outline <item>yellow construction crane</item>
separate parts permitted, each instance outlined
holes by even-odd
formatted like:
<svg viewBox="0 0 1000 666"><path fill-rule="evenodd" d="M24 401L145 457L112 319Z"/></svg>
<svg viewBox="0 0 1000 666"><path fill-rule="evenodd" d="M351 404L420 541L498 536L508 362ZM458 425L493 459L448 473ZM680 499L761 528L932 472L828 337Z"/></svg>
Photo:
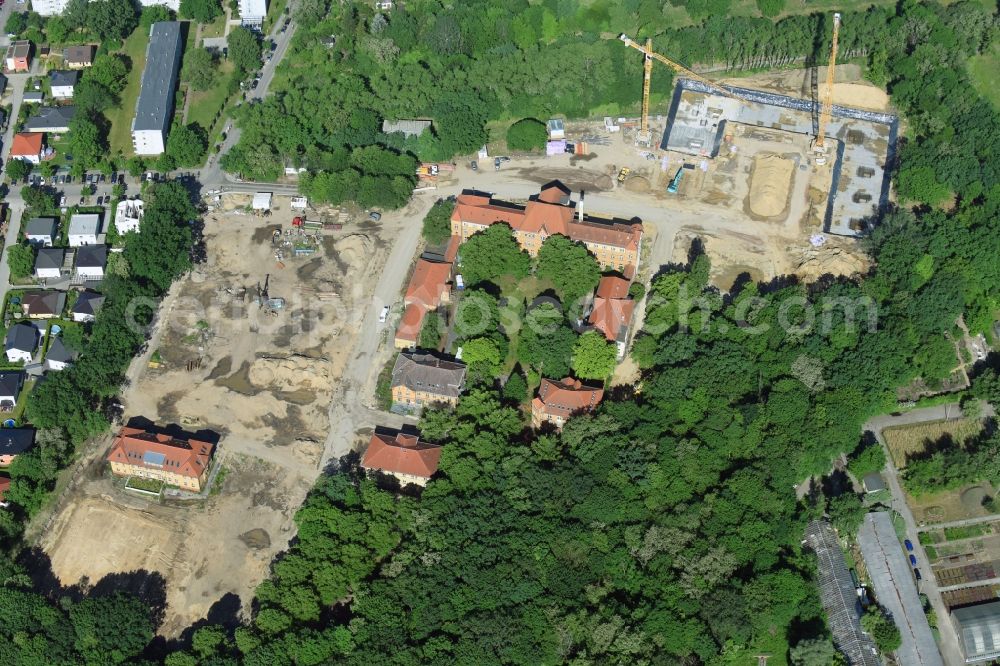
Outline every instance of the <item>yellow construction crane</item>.
<svg viewBox="0 0 1000 666"><path fill-rule="evenodd" d="M645 57L642 108L642 115L640 121L640 141L648 141L650 136L649 125L649 98L652 64L652 60L654 59L666 65L679 74L697 81L726 96L749 102L751 101L695 73L687 68L652 50L652 40L647 38L645 46L633 40L623 33L619 35L619 39L626 45L643 53Z"/></svg>
<svg viewBox="0 0 1000 666"><path fill-rule="evenodd" d="M841 20L841 13L834 13L833 22L832 44L828 66L825 87L821 95L821 107L818 122L818 129L814 144L816 151L821 153L825 152L825 140L826 128L831 116L835 67L838 48L839 29Z"/></svg>

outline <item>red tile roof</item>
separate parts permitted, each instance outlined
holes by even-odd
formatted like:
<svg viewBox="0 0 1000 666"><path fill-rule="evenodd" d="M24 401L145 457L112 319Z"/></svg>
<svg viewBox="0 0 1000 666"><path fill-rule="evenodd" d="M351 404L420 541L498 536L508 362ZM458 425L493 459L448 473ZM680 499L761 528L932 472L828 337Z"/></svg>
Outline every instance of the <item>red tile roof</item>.
<svg viewBox="0 0 1000 666"><path fill-rule="evenodd" d="M149 432L138 428L122 427L117 436L106 459L111 462L168 470L183 476L198 478L208 468L214 446L210 443L193 439L181 440L165 434Z"/></svg>
<svg viewBox="0 0 1000 666"><path fill-rule="evenodd" d="M596 294L598 298L613 299L620 299L627 298L630 284L628 280L614 276L605 276L600 279Z"/></svg>
<svg viewBox="0 0 1000 666"><path fill-rule="evenodd" d="M628 297L629 281L615 276L606 276L601 278L597 290L593 309L588 320L595 328L603 333L609 341L618 341L622 332L626 330L634 312L635 302Z"/></svg>
<svg viewBox="0 0 1000 666"><path fill-rule="evenodd" d="M461 236L457 235L452 235L449 240L445 253L445 258L447 262L453 264L456 258L462 241Z"/></svg>
<svg viewBox="0 0 1000 666"><path fill-rule="evenodd" d="M533 411L544 413L548 415L566 418L576 413L593 410L603 399L603 389L599 387L584 386L580 380L567 378L560 381L543 379L539 388L539 394L534 400L532 405Z"/></svg>
<svg viewBox="0 0 1000 666"><path fill-rule="evenodd" d="M363 457L361 465L364 469L375 469L390 473L402 474L426 478L430 478L437 470L442 450L441 446L420 441L417 436L400 432L384 433L376 432L372 437L368 448Z"/></svg>
<svg viewBox="0 0 1000 666"><path fill-rule="evenodd" d="M406 307L396 332L395 339L410 341L415 343L419 335L426 310L419 304L413 303Z"/></svg>
<svg viewBox="0 0 1000 666"><path fill-rule="evenodd" d="M537 198L540 201L555 204L562 204L569 200L570 190L557 181L553 181L543 186Z"/></svg>
<svg viewBox="0 0 1000 666"><path fill-rule="evenodd" d="M627 328L634 311L635 303L630 299L604 298L597 297L594 302L594 307L588 320L595 328L603 333L609 341L618 341L623 330Z"/></svg>
<svg viewBox="0 0 1000 666"><path fill-rule="evenodd" d="M14 135L11 145L10 157L23 157L32 156L37 157L41 154L43 145L43 133L37 132L22 132Z"/></svg>
<svg viewBox="0 0 1000 666"><path fill-rule="evenodd" d="M531 233L562 234L573 240L624 248L633 251L637 250L642 236L642 224L632 223L585 216L582 222L575 217L575 202L560 203L565 199L565 192L559 183L547 185L534 199L523 206L492 199L479 192L467 192L459 195L451 218L453 222L465 222L476 225L487 226L497 222L507 223L516 231Z"/></svg>
<svg viewBox="0 0 1000 666"><path fill-rule="evenodd" d="M450 278L451 270L451 263L446 263L429 261L424 259L419 259L406 291L405 300L406 304L418 303L429 309L434 309L444 300L449 290L447 283Z"/></svg>

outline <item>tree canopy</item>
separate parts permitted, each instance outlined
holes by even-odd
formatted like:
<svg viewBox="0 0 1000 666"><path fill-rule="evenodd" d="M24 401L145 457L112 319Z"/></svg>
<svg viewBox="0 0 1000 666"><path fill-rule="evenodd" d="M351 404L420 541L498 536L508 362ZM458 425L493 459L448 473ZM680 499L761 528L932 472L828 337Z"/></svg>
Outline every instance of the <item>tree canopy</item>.
<svg viewBox="0 0 1000 666"><path fill-rule="evenodd" d="M596 289L600 278L600 269L597 260L582 243L572 241L563 235L557 234L547 237L538 252L537 267L537 275L541 278L551 280L564 303L571 304Z"/></svg>
<svg viewBox="0 0 1000 666"><path fill-rule="evenodd" d="M221 16L223 12L219 0L181 0L179 7L179 13L181 17L193 19L198 22L204 24L211 23L216 17Z"/></svg>
<svg viewBox="0 0 1000 666"><path fill-rule="evenodd" d="M433 244L439 244L443 243L449 239L451 235L451 216L454 209L454 202L442 199L435 202L424 218L423 223L423 235L427 242Z"/></svg>
<svg viewBox="0 0 1000 666"><path fill-rule="evenodd" d="M512 150L539 150L544 149L548 136L546 124L534 118L526 118L513 123L508 129L506 137L508 147Z"/></svg>
<svg viewBox="0 0 1000 666"><path fill-rule="evenodd" d="M514 237L511 228L505 224L497 223L472 236L463 244L461 270L465 283L471 287L483 282L495 281L502 276L508 275L517 278L526 277L530 269L531 260L528 254L521 249Z"/></svg>

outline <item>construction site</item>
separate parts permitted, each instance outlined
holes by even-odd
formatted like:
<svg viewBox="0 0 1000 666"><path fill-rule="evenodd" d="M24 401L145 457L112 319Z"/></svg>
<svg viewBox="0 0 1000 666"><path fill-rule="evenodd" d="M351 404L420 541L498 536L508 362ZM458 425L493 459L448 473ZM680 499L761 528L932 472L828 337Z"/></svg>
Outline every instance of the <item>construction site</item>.
<svg viewBox="0 0 1000 666"><path fill-rule="evenodd" d="M374 223L367 212L291 208L288 197L273 199L268 210L253 210L251 195L233 194L216 197L205 221L206 260L174 285L163 303L147 352L134 362L123 399L125 417L140 416L160 424L177 424L190 431L208 428L221 436L216 461L221 470L203 497L182 501L133 496L107 471L107 444L92 448L38 538L51 560L53 572L66 586L124 571L156 571L167 580L167 613L160 634L170 637L203 617L222 596L233 592L247 611L255 587L267 576L272 559L284 550L295 531L293 516L320 472L330 431L335 392L352 388L346 367L361 333L357 323L371 307L371 297L390 250L383 238L397 230L408 211L387 212L384 221L393 231ZM337 417L337 426L354 430L371 424ZM332 456L343 454L354 442L349 437L332 449Z"/></svg>

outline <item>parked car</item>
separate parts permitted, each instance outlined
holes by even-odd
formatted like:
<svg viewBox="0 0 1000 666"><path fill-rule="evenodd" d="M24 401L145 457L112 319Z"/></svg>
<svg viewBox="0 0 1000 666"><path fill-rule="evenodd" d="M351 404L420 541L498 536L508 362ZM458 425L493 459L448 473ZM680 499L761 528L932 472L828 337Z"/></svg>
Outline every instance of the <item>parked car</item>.
<svg viewBox="0 0 1000 666"><path fill-rule="evenodd" d="M98 182L102 183L106 182L106 175L102 173L98 175Z"/></svg>
<svg viewBox="0 0 1000 666"><path fill-rule="evenodd" d="M628 176L631 172L631 169L627 167L623 167L620 171L617 177L618 184L623 184Z"/></svg>
<svg viewBox="0 0 1000 666"><path fill-rule="evenodd" d="M473 171L477 171L478 169L478 165L476 161L471 161L470 166L471 170Z"/></svg>
<svg viewBox="0 0 1000 666"><path fill-rule="evenodd" d="M918 581L922 580L922 577L919 569L914 568L913 570L916 580Z"/></svg>
<svg viewBox="0 0 1000 666"><path fill-rule="evenodd" d="M98 196L96 201L96 205L103 205L104 201L104 197L102 196Z"/></svg>
<svg viewBox="0 0 1000 666"><path fill-rule="evenodd" d="M62 208L66 206L66 204L67 200L65 195L64 195L62 196L61 196L59 204L60 208Z"/></svg>
<svg viewBox="0 0 1000 666"><path fill-rule="evenodd" d="M494 162L495 170L499 171L501 167L501 162L500 157L496 158Z"/></svg>
<svg viewBox="0 0 1000 666"><path fill-rule="evenodd" d="M254 79L251 84L250 86L252 90L257 88L259 84L260 79Z"/></svg>
<svg viewBox="0 0 1000 666"><path fill-rule="evenodd" d="M909 553L913 551L913 545L911 541L907 539L905 540L904 541L904 545L906 549Z"/></svg>
<svg viewBox="0 0 1000 666"><path fill-rule="evenodd" d="M378 211L373 211L369 213L369 218L373 221L377 222L381 220L381 215Z"/></svg>
<svg viewBox="0 0 1000 666"><path fill-rule="evenodd" d="M386 323L390 310L390 306L385 305L382 310L379 317L379 323Z"/></svg>
<svg viewBox="0 0 1000 666"><path fill-rule="evenodd" d="M81 196L80 199L79 204L82 205L85 203L85 197Z"/></svg>
<svg viewBox="0 0 1000 666"><path fill-rule="evenodd" d="M916 566L917 562L917 558L913 554L909 554L909 559L911 566Z"/></svg>

